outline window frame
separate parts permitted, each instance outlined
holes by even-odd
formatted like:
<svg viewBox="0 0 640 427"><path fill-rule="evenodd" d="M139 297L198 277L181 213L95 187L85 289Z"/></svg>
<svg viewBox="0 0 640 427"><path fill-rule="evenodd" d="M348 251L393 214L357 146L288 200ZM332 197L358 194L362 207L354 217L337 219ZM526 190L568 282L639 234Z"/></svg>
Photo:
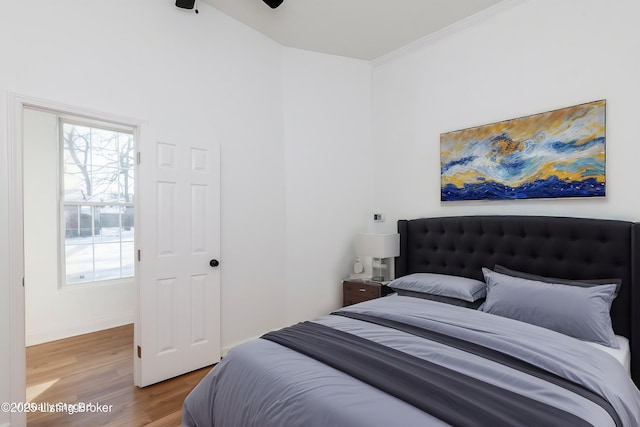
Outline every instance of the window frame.
<svg viewBox="0 0 640 427"><path fill-rule="evenodd" d="M64 164L65 146L64 125L67 124L114 132L130 134L133 140L132 152L137 153L137 128L99 120L58 114L58 128L57 149L58 153L57 166L58 170L57 177L57 183L58 227L57 234L59 242L58 258L59 272L59 289L68 289L117 284L134 280L137 273L137 264L135 257L137 239L136 224L136 205L137 157L135 153L131 170L133 174L134 188L133 202L114 202L65 200L65 171ZM123 277L100 279L95 279L96 269L95 247L101 243L95 243L95 211L97 207L117 207L121 209L133 208L134 227L133 240L123 241L120 235L119 244L121 256L123 243L133 243L134 252L133 269L132 275ZM92 263L93 280L83 282L73 283L67 283L66 229L65 206L89 206L92 212L91 231L93 256ZM122 217L120 214L119 219L120 229L122 226ZM120 271L122 275L122 257L120 263Z"/></svg>

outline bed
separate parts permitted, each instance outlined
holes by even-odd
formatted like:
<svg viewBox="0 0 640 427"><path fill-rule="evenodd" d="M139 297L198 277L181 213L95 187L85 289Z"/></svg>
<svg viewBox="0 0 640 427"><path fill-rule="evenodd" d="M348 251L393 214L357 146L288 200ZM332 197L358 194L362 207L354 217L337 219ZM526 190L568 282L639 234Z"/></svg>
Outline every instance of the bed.
<svg viewBox="0 0 640 427"><path fill-rule="evenodd" d="M347 307L321 318L271 332L258 339L234 348L190 393L183 405L183 425L190 426L454 426L640 426L640 393L634 383L640 381L640 324L636 307L640 307L639 260L639 226L627 221L533 216L470 216L399 220L401 253L395 264L397 291L393 295ZM456 299L472 299L474 308L416 296L425 293ZM558 320L544 313L555 305L565 307Z"/></svg>

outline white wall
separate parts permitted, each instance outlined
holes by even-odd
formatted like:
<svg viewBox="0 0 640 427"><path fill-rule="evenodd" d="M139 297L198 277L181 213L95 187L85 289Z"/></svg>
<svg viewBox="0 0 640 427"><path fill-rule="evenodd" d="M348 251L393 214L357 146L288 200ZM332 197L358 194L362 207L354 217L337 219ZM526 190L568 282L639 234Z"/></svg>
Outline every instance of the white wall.
<svg viewBox="0 0 640 427"><path fill-rule="evenodd" d="M637 142L637 117L640 86L636 84L640 70L640 57L634 53L640 51L640 29L636 19L640 12L640 3L632 0L609 1L605 0L516 0L508 3L373 64L373 129L376 171L376 210L387 212L391 228L395 219L442 215L475 214L539 214L598 217L633 220L640 220L640 200L637 196L637 160L640 155L640 146ZM440 203L439 137L441 133L541 112L600 99L607 99L607 129L606 154L607 198L530 200Z"/></svg>
<svg viewBox="0 0 640 427"><path fill-rule="evenodd" d="M57 118L55 114L25 108L23 118L24 217L25 313L26 345L31 345L135 322L136 306L136 288L134 279L129 279L76 286L59 287L58 238L58 183Z"/></svg>
<svg viewBox="0 0 640 427"><path fill-rule="evenodd" d="M370 130L369 99L370 64L331 56L290 51L203 3L199 5L199 14L175 8L172 1L140 0L134 2L123 0L29 0L0 2L0 52L4 53L0 73L0 201L0 267L0 347L9 350L0 352L0 401L10 400L9 361L10 345L9 286L8 265L8 237L7 112L8 92L141 120L145 123L141 149L157 140L178 144L183 140L214 141L221 146L221 220L222 344L224 349L295 319L338 307L339 279L348 273L351 234L365 215L370 172L361 165L347 171L361 150L366 153ZM312 66L325 93L309 91L310 99L297 94L296 73L305 73L307 67ZM326 147L331 154L318 178L297 166L314 164L307 152L322 153ZM306 249L319 245L299 234L303 224L327 227L318 251ZM310 131L292 121L299 120L298 108L321 114L308 121ZM315 293L311 299L295 283L292 298L288 298L288 280L295 280ZM321 255L330 263L330 272L310 282L304 280L323 268ZM0 425L9 421L9 415L0 413ZM310 81L308 76L300 76L300 84ZM313 179L305 192L304 179ZM337 195L327 189L339 187ZM349 89L346 93L329 93Z"/></svg>
<svg viewBox="0 0 640 427"><path fill-rule="evenodd" d="M1 106L6 106L6 91L18 93L108 113L137 118L146 122L142 148L158 140L179 143L183 140L220 142L222 154L222 308L223 344L236 342L284 322L284 202L281 78L280 74L281 46L210 7L201 4L199 14L178 9L172 3L147 0L132 3L122 0L109 2L69 0L53 3L42 0L3 3L0 18L1 37L0 48L6 55L0 74ZM260 301L254 308L246 301ZM252 268L247 268L247 260L251 260ZM2 152L6 145L3 133Z"/></svg>
<svg viewBox="0 0 640 427"><path fill-rule="evenodd" d="M342 304L341 280L349 273L355 260L353 244L355 235L366 230L373 192L371 180L371 69L369 63L352 59L329 56L296 49L285 49L283 67L285 127L285 145L287 201L286 205L287 225L287 272L288 322L293 323L329 312Z"/></svg>

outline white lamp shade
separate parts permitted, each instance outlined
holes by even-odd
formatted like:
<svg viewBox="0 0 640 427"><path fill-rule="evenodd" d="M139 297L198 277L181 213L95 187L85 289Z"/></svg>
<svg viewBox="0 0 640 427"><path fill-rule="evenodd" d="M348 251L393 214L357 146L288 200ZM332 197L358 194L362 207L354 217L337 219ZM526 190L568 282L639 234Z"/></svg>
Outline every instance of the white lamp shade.
<svg viewBox="0 0 640 427"><path fill-rule="evenodd" d="M358 256L365 256L375 258L387 258L399 256L400 252L399 238L399 234L380 234L365 233L357 235L356 248L356 252Z"/></svg>

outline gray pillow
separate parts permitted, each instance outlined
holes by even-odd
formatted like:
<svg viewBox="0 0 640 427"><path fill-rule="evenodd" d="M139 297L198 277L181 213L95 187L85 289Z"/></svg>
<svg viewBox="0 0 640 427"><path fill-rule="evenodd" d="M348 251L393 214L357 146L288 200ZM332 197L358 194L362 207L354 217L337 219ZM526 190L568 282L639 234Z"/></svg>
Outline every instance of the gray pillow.
<svg viewBox="0 0 640 427"><path fill-rule="evenodd" d="M455 298L439 295L433 295L433 294L396 289L397 294L400 296L407 296L411 297L431 300L457 306L473 309L477 309L481 306L484 301L484 297L473 302L466 301L461 299Z"/></svg>
<svg viewBox="0 0 640 427"><path fill-rule="evenodd" d="M487 285L487 296L482 311L493 314L514 319L553 330L583 340L597 343L614 348L619 348L613 330L609 312L616 288L616 284L607 284L588 287L583 287L541 282L506 275L484 268L482 269Z"/></svg>
<svg viewBox="0 0 640 427"><path fill-rule="evenodd" d="M497 264L493 267L495 272L521 278L542 282L568 285L586 287L590 287L605 284L616 284L616 290L614 296L614 300L617 296L623 281L619 278L611 279L597 279L577 280L565 279L541 276L534 274L522 272L510 269L501 265Z"/></svg>
<svg viewBox="0 0 640 427"><path fill-rule="evenodd" d="M472 302L484 297L486 293L486 286L484 282L474 279L463 277L432 273L413 273L396 279L390 282L388 286L397 291L401 290L443 296L460 299L465 301Z"/></svg>

